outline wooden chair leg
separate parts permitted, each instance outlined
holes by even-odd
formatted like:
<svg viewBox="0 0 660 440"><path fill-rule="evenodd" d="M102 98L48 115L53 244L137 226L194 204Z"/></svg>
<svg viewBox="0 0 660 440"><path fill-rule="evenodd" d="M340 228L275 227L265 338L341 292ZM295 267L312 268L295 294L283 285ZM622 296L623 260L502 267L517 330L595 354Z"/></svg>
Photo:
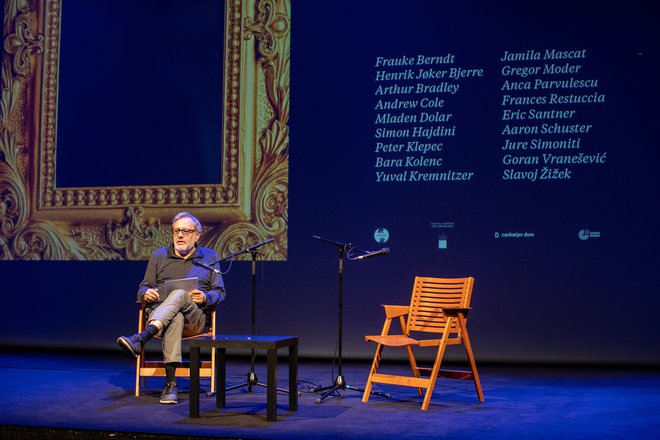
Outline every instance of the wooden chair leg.
<svg viewBox="0 0 660 440"><path fill-rule="evenodd" d="M438 349L432 370L429 379L428 385L423 401L421 409L425 411L429 407L431 398L433 393L435 384L437 380L441 364L445 351L448 334L449 333L445 332L442 337Z"/></svg>
<svg viewBox="0 0 660 440"><path fill-rule="evenodd" d="M135 390L135 396L139 398L140 392L140 364L142 356L139 356L137 360L136 361L136 369Z"/></svg>
<svg viewBox="0 0 660 440"><path fill-rule="evenodd" d="M411 370L414 377L419 378L420 376L419 368L418 368L414 354L411 346L405 346L406 349L408 357ZM418 395L421 397L423 395L422 388L417 388Z"/></svg>
<svg viewBox="0 0 660 440"><path fill-rule="evenodd" d="M462 328L463 345L464 345L471 369L475 386L479 401L483 402L485 400L477 370L476 364L467 330L466 325L465 318L461 315L459 315L459 323Z"/></svg>
<svg viewBox="0 0 660 440"><path fill-rule="evenodd" d="M212 348L211 351L211 390L210 388L211 393L215 393L215 385L216 387L215 381L216 359L216 348Z"/></svg>
<svg viewBox="0 0 660 440"><path fill-rule="evenodd" d="M136 361L136 373L135 396L139 398L140 390L140 385L141 377L140 370L142 365L142 361L144 358L144 347L141 353L138 357ZM137 333L143 332L144 328L144 316L145 318L144 305L139 309L138 318L138 329ZM144 381L142 381L143 387L144 385Z"/></svg>
<svg viewBox="0 0 660 440"><path fill-rule="evenodd" d="M373 375L377 372L382 354L383 348L383 344L378 344L376 350L366 385L363 393L362 402L368 402L371 393L372 385L373 384L372 379Z"/></svg>

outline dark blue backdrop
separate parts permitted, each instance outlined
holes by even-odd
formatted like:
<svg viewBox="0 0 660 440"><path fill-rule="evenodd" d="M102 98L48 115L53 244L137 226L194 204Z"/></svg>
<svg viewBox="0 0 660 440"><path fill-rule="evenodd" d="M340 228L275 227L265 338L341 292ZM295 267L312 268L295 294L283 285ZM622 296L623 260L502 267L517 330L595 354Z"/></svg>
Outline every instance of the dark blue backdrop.
<svg viewBox="0 0 660 440"><path fill-rule="evenodd" d="M470 330L478 360L660 363L660 323L654 318L660 302L653 278L658 268L658 143L655 129L658 119L658 7L634 0L614 7L595 2L467 2L405 1L292 1L289 226L289 260L259 264L257 325L261 334L300 334L303 355L331 356L336 347L338 253L336 247L312 238L313 234L367 249L390 247L391 255L358 262L348 260L344 267L344 355L368 357L373 349L363 342L363 334L379 332L382 318L381 303L406 304L414 276L476 276ZM502 146L502 52L550 48L588 50L579 78L598 78L605 104L577 106L577 122L593 124L593 129L583 140L584 152L608 152L605 165L575 167L572 180L519 182L503 181ZM147 263L115 262L1 262L4 306L0 331L2 343L111 348L117 335L132 331L136 319L130 304ZM461 82L461 92L446 98L457 128L457 137L445 140L444 160L448 167L476 172L471 182L381 183L375 182L375 58L454 53L460 66L484 68L484 78ZM222 333L249 332L250 263L236 262L227 276L228 297L220 314ZM496 239L494 232L533 231L534 239ZM600 232L600 237L581 241L577 233L585 228ZM382 244L373 238L378 227L389 230L389 240ZM437 249L439 234L446 234L448 249ZM431 226L436 222L453 224L446 230Z"/></svg>

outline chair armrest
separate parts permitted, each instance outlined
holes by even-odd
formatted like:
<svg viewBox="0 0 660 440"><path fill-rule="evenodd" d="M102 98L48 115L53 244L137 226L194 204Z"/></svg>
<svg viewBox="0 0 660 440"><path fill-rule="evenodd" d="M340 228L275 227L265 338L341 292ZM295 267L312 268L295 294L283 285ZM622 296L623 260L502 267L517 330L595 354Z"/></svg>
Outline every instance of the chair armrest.
<svg viewBox="0 0 660 440"><path fill-rule="evenodd" d="M394 305L381 305L385 308L386 318L391 319L399 316L403 316L408 314L409 308L408 306Z"/></svg>
<svg viewBox="0 0 660 440"><path fill-rule="evenodd" d="M466 317L471 307L464 308L458 307L452 307L450 308L443 308L442 310L445 315L452 316L457 316L458 314L462 314Z"/></svg>

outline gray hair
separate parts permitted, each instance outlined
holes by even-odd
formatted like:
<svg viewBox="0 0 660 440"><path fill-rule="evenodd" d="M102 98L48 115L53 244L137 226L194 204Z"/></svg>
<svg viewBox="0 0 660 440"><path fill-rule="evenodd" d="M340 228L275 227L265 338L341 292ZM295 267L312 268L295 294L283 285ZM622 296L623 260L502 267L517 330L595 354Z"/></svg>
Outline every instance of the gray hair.
<svg viewBox="0 0 660 440"><path fill-rule="evenodd" d="M172 220L172 225L177 221L182 218L188 218L195 224L195 228L197 232L201 234L202 230L202 225L200 221L194 216L191 214L187 212L181 212L177 214L176 214Z"/></svg>

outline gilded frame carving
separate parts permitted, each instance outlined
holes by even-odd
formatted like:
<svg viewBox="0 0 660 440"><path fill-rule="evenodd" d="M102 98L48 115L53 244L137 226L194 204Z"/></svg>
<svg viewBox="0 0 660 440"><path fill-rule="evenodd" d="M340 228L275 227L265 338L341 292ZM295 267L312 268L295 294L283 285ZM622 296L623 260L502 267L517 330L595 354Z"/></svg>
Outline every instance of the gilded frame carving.
<svg viewBox="0 0 660 440"><path fill-rule="evenodd" d="M61 2L67 0L5 0L0 118L0 259L91 260L137 260L147 258L154 249L170 243L169 221L174 213L183 210L194 212L205 226L200 243L225 255L273 237L274 243L262 249L264 259L285 260L287 256L288 196L288 139L290 56L290 0L226 0L223 103L223 159L222 182L216 185L58 188L55 181L57 113L57 85Z"/></svg>

